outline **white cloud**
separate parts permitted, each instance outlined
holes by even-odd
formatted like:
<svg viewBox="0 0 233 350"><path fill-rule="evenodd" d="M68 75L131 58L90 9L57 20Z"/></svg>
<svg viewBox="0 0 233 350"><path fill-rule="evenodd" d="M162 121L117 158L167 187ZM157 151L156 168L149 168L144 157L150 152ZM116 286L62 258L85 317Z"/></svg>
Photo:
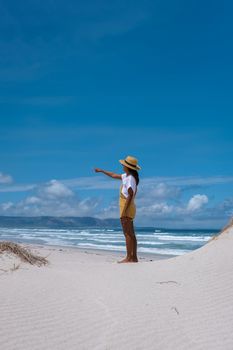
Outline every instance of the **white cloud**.
<svg viewBox="0 0 233 350"><path fill-rule="evenodd" d="M1 171L0 174L0 184L8 184L13 182L13 180L12 176L5 174L4 175Z"/></svg>
<svg viewBox="0 0 233 350"><path fill-rule="evenodd" d="M155 198L160 199L170 198L172 199L178 197L180 193L180 189L179 188L174 186L170 186L164 183L160 183L157 185L151 190L150 195L153 195Z"/></svg>
<svg viewBox="0 0 233 350"><path fill-rule="evenodd" d="M73 192L66 186L62 183L56 180L51 180L42 190L46 196L54 198L60 198L69 197L73 196Z"/></svg>
<svg viewBox="0 0 233 350"><path fill-rule="evenodd" d="M34 191L31 196L28 196L22 200L15 203L8 202L4 203L0 206L0 214L8 215L29 216L41 216L45 215L54 216L94 216L100 204L100 199L88 197L80 200L77 195L67 186L57 180L52 180L47 183L34 187Z"/></svg>
<svg viewBox="0 0 233 350"><path fill-rule="evenodd" d="M114 201L113 201L107 206L97 211L95 216L103 219L108 218L119 218L119 210L118 201L116 200Z"/></svg>
<svg viewBox="0 0 233 350"><path fill-rule="evenodd" d="M193 212L199 210L204 204L208 203L208 197L206 195L202 195L198 194L196 195L194 195L189 201L187 206L187 210L191 212Z"/></svg>
<svg viewBox="0 0 233 350"><path fill-rule="evenodd" d="M35 196L29 196L31 197L27 197L25 200L25 203L28 204L36 204L40 202L41 200L41 199Z"/></svg>
<svg viewBox="0 0 233 350"><path fill-rule="evenodd" d="M166 202L162 202L160 203L156 203L149 205L151 206L140 207L137 209L137 213L141 216L154 216L152 215L159 216L163 216L167 214L171 214L174 211L174 207L172 205L168 205Z"/></svg>
<svg viewBox="0 0 233 350"><path fill-rule="evenodd" d="M27 192L32 190L36 188L38 186L36 185L31 184L33 185L27 185L27 184L25 185L19 185L5 186L0 188L0 192L10 193L10 192L14 193L12 192Z"/></svg>
<svg viewBox="0 0 233 350"><path fill-rule="evenodd" d="M117 189L120 185L120 184L119 180L115 180L99 175L100 176L87 177L83 177L71 179L64 180L60 181L71 188L76 188L82 190L91 190L95 189L104 190L109 190L113 189L113 190Z"/></svg>
<svg viewBox="0 0 233 350"><path fill-rule="evenodd" d="M14 204L11 202L5 202L7 203L3 203L2 202L1 207L3 211L7 211L8 209L12 208Z"/></svg>

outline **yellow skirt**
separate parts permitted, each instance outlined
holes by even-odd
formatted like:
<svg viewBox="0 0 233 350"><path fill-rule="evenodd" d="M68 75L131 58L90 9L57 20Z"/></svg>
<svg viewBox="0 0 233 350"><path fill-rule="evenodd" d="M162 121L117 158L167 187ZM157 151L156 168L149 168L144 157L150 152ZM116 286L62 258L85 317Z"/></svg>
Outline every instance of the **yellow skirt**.
<svg viewBox="0 0 233 350"><path fill-rule="evenodd" d="M132 199L130 204L127 210L126 215L126 216L131 218L134 219L136 214L136 207L134 201L134 199ZM119 202L120 214L120 218L122 217L122 213L124 209L127 198L121 193L120 194Z"/></svg>

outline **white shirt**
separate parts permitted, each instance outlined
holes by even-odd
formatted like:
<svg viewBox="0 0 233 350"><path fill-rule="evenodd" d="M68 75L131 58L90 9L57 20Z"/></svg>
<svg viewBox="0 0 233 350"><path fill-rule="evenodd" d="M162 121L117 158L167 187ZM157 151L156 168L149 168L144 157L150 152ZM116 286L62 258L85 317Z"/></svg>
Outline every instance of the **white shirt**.
<svg viewBox="0 0 233 350"><path fill-rule="evenodd" d="M137 187L135 179L132 175L128 175L128 177L126 173L125 173L121 175L122 181L122 189L121 191L123 195L127 198L129 196L128 191L129 188L131 187L135 196Z"/></svg>

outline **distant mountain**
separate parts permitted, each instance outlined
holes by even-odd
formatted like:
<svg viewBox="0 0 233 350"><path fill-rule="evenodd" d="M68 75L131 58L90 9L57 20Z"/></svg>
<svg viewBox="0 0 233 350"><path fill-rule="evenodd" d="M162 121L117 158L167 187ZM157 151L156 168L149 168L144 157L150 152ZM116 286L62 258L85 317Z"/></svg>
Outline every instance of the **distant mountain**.
<svg viewBox="0 0 233 350"><path fill-rule="evenodd" d="M120 219L100 219L92 217L55 217L49 216L27 217L5 216L0 216L0 227L21 228L50 228L54 229L65 228L70 228L93 227L102 227L100 228L109 227L120 227Z"/></svg>

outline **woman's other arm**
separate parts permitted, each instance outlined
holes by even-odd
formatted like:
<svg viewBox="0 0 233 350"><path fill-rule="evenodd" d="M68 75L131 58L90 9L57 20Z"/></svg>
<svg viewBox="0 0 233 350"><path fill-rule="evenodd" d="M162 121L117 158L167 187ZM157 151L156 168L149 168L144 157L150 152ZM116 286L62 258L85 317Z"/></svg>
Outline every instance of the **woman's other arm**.
<svg viewBox="0 0 233 350"><path fill-rule="evenodd" d="M128 190L128 196L126 200L124 208L122 212L121 218L127 217L127 211L133 198L134 193L131 187Z"/></svg>

